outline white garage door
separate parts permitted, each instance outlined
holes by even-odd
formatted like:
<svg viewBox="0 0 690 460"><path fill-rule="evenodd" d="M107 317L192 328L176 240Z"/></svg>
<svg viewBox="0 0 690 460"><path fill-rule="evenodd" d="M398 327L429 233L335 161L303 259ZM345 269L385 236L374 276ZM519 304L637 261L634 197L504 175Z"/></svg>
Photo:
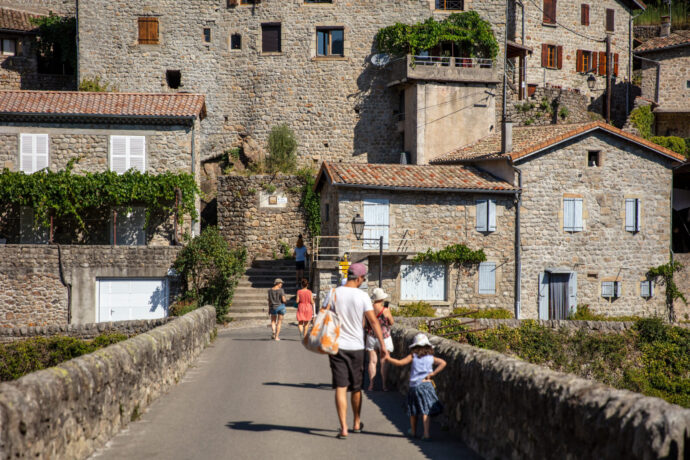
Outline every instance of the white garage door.
<svg viewBox="0 0 690 460"><path fill-rule="evenodd" d="M422 264L403 263L400 270L401 278L401 300L445 301L445 282L446 270L444 265L438 264L420 263Z"/></svg>
<svg viewBox="0 0 690 460"><path fill-rule="evenodd" d="M121 278L117 279L98 279L98 322L154 319L166 317L168 313L168 291L166 279L143 279L139 278L129 279Z"/></svg>

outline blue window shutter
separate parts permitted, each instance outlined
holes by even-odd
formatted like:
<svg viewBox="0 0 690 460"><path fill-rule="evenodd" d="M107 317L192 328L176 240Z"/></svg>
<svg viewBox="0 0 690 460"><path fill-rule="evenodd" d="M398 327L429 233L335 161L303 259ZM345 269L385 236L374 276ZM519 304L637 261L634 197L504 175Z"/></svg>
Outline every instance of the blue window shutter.
<svg viewBox="0 0 690 460"><path fill-rule="evenodd" d="M478 200L476 203L476 227L477 231L482 232L488 231L487 219L488 211L488 204L487 200Z"/></svg>
<svg viewBox="0 0 690 460"><path fill-rule="evenodd" d="M539 301L538 308L538 316L540 320L549 320L548 305L549 283L549 274L545 272L539 273L538 296Z"/></svg>
<svg viewBox="0 0 690 460"><path fill-rule="evenodd" d="M619 297L618 298L622 297L622 282L618 281L616 282L615 283L615 297Z"/></svg>
<svg viewBox="0 0 690 460"><path fill-rule="evenodd" d="M646 298L652 297L651 296L651 291L650 293L651 287L651 282L649 281L642 281L640 284L640 293L641 297Z"/></svg>
<svg viewBox="0 0 690 460"><path fill-rule="evenodd" d="M573 313L577 311L577 273L573 271L570 275L568 286L569 292L568 302L569 312Z"/></svg>
<svg viewBox="0 0 690 460"><path fill-rule="evenodd" d="M484 262L479 264L479 294L495 294L495 276L496 264L492 262Z"/></svg>
<svg viewBox="0 0 690 460"><path fill-rule="evenodd" d="M626 221L625 226L626 231L632 232L636 231L635 213L636 209L635 202L637 200L631 199L625 199L625 217Z"/></svg>
<svg viewBox="0 0 690 460"><path fill-rule="evenodd" d="M583 219L582 215L583 207L583 201L580 197L580 199L574 199L574 228L573 230L578 232L583 230Z"/></svg>
<svg viewBox="0 0 690 460"><path fill-rule="evenodd" d="M606 281L608 282L602 282L601 287L601 293L602 297L606 297L608 298L613 297L614 291L614 282L610 282Z"/></svg>
<svg viewBox="0 0 690 460"><path fill-rule="evenodd" d="M563 221L564 231L573 231L574 225L574 204L573 199L565 198L563 202Z"/></svg>
<svg viewBox="0 0 690 460"><path fill-rule="evenodd" d="M496 231L496 204L495 200L488 200L488 213L489 217L488 222L488 231L492 232Z"/></svg>

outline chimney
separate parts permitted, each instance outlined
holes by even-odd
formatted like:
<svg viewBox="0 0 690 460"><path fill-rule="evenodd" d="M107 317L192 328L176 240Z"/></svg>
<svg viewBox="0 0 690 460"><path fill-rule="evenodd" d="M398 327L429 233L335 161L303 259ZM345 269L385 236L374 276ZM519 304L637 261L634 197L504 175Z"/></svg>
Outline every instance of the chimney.
<svg viewBox="0 0 690 460"><path fill-rule="evenodd" d="M667 37L670 35L671 31L671 23L670 16L662 16L661 18L660 37Z"/></svg>
<svg viewBox="0 0 690 460"><path fill-rule="evenodd" d="M508 153L512 152L513 148L513 121L504 120L502 124L502 136L501 153Z"/></svg>

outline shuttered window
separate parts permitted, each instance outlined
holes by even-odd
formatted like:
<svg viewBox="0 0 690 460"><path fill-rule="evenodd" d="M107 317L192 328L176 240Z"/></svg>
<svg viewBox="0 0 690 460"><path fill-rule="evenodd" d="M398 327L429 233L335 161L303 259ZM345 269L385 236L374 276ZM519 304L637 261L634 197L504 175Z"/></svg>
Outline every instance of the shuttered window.
<svg viewBox="0 0 690 460"><path fill-rule="evenodd" d="M363 246L367 249L379 249L380 237L383 237L384 249L388 248L389 240L389 201L382 199L367 199L363 201L363 211L365 224L363 236Z"/></svg>
<svg viewBox="0 0 690 460"><path fill-rule="evenodd" d="M609 32L614 32L615 30L615 10L611 9L607 9L606 12L606 31Z"/></svg>
<svg viewBox="0 0 690 460"><path fill-rule="evenodd" d="M317 28L317 56L344 56L344 32L343 28Z"/></svg>
<svg viewBox="0 0 690 460"><path fill-rule="evenodd" d="M619 281L604 281L601 285L601 293L602 297L609 298L618 298L622 296L622 283Z"/></svg>
<svg viewBox="0 0 690 460"><path fill-rule="evenodd" d="M626 231L633 232L639 232L641 227L640 223L641 209L641 201L638 199L625 199L625 225Z"/></svg>
<svg viewBox="0 0 690 460"><path fill-rule="evenodd" d="M495 275L496 271L496 263L492 262L482 262L479 266L479 294L495 294L496 290L496 284L495 286L496 279Z"/></svg>
<svg viewBox="0 0 690 460"><path fill-rule="evenodd" d="M480 232L492 232L496 231L496 204L494 200L478 200L476 203L476 229Z"/></svg>
<svg viewBox="0 0 690 460"><path fill-rule="evenodd" d="M139 28L138 40L139 44L159 44L159 23L157 17L138 17L138 30Z"/></svg>
<svg viewBox="0 0 690 460"><path fill-rule="evenodd" d="M651 298L653 295L653 283L650 279L645 281L640 282L640 293L641 297L646 298Z"/></svg>
<svg viewBox="0 0 690 460"><path fill-rule="evenodd" d="M120 175L130 169L134 169L145 173L146 160L145 162L145 136L111 136L110 155L110 169Z"/></svg>
<svg viewBox="0 0 690 460"><path fill-rule="evenodd" d="M20 207L20 243L25 244L48 244L50 239L50 233L49 229L39 223L34 221L34 213L32 208L28 207Z"/></svg>
<svg viewBox="0 0 690 460"><path fill-rule="evenodd" d="M49 136L46 134L20 134L20 170L28 174L47 168L49 164Z"/></svg>
<svg viewBox="0 0 690 460"><path fill-rule="evenodd" d="M277 52L281 52L281 25L273 23L267 23L261 25L262 31L262 52L266 53Z"/></svg>
<svg viewBox="0 0 690 460"><path fill-rule="evenodd" d="M136 246L137 245L146 245L145 225L146 207L133 207L129 210L125 208L115 208L111 217L110 234L110 240L111 244Z"/></svg>
<svg viewBox="0 0 690 460"><path fill-rule="evenodd" d="M446 300L446 270L444 264L414 263L403 263L401 267L401 300L411 300L442 301Z"/></svg>
<svg viewBox="0 0 690 460"><path fill-rule="evenodd" d="M590 7L589 4L581 4L581 25L588 26L590 25L589 16L590 11Z"/></svg>
<svg viewBox="0 0 690 460"><path fill-rule="evenodd" d="M593 57L596 53L592 53L591 51L581 50L577 50L576 69L577 72L587 73L593 70L596 71L596 66L594 62Z"/></svg>
<svg viewBox="0 0 690 460"><path fill-rule="evenodd" d="M543 5L543 23L550 24L556 24L556 18L557 0L544 0Z"/></svg>
<svg viewBox="0 0 690 460"><path fill-rule="evenodd" d="M563 47L561 46L545 44L542 44L542 67L554 69L562 69L563 53Z"/></svg>
<svg viewBox="0 0 690 460"><path fill-rule="evenodd" d="M563 202L564 206L563 211L564 231L569 232L578 232L583 231L582 209L583 203L582 198L564 198Z"/></svg>
<svg viewBox="0 0 690 460"><path fill-rule="evenodd" d="M606 52L598 52L598 74L604 76L606 75ZM619 54L615 53L617 54L612 54L613 60L612 76L618 76L619 66Z"/></svg>

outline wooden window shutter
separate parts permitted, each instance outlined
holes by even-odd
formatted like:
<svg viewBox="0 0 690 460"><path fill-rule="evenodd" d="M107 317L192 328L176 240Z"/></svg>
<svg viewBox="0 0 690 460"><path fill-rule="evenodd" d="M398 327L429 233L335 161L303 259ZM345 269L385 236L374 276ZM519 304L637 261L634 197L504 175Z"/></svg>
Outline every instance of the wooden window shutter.
<svg viewBox="0 0 690 460"><path fill-rule="evenodd" d="M154 17L138 17L139 39L139 44L159 44L159 29L158 18Z"/></svg>
<svg viewBox="0 0 690 460"><path fill-rule="evenodd" d="M614 32L615 30L615 10L611 9L607 9L606 12L606 31L609 32Z"/></svg>
<svg viewBox="0 0 690 460"><path fill-rule="evenodd" d="M557 46L556 66L558 69L562 69L563 57L563 47L561 46Z"/></svg>
<svg viewBox="0 0 690 460"><path fill-rule="evenodd" d="M589 16L590 8L588 4L582 4L581 7L581 25L588 26L589 26Z"/></svg>
<svg viewBox="0 0 690 460"><path fill-rule="evenodd" d="M614 65L613 74L614 76L618 76L619 66L619 53L618 55L617 53L613 55L614 59Z"/></svg>
<svg viewBox="0 0 690 460"><path fill-rule="evenodd" d="M583 51L581 50L577 50L576 63L576 72L583 72L585 71L583 63Z"/></svg>
<svg viewBox="0 0 690 460"><path fill-rule="evenodd" d="M556 24L556 10L557 0L544 0L543 5L543 22L549 24Z"/></svg>
<svg viewBox="0 0 690 460"><path fill-rule="evenodd" d="M548 63L548 45L546 44L542 44L542 46L541 63L542 67L547 67Z"/></svg>
<svg viewBox="0 0 690 460"><path fill-rule="evenodd" d="M280 24L262 24L262 52L266 53L269 52L281 52L281 28Z"/></svg>
<svg viewBox="0 0 690 460"><path fill-rule="evenodd" d="M598 67L598 74L601 75L606 75L606 53L604 52L599 52Z"/></svg>
<svg viewBox="0 0 690 460"><path fill-rule="evenodd" d="M598 64L598 58L597 60L598 54L597 52L591 52L591 58L590 69L594 69L593 70L593 72L596 73ZM586 69L587 72L589 69Z"/></svg>

